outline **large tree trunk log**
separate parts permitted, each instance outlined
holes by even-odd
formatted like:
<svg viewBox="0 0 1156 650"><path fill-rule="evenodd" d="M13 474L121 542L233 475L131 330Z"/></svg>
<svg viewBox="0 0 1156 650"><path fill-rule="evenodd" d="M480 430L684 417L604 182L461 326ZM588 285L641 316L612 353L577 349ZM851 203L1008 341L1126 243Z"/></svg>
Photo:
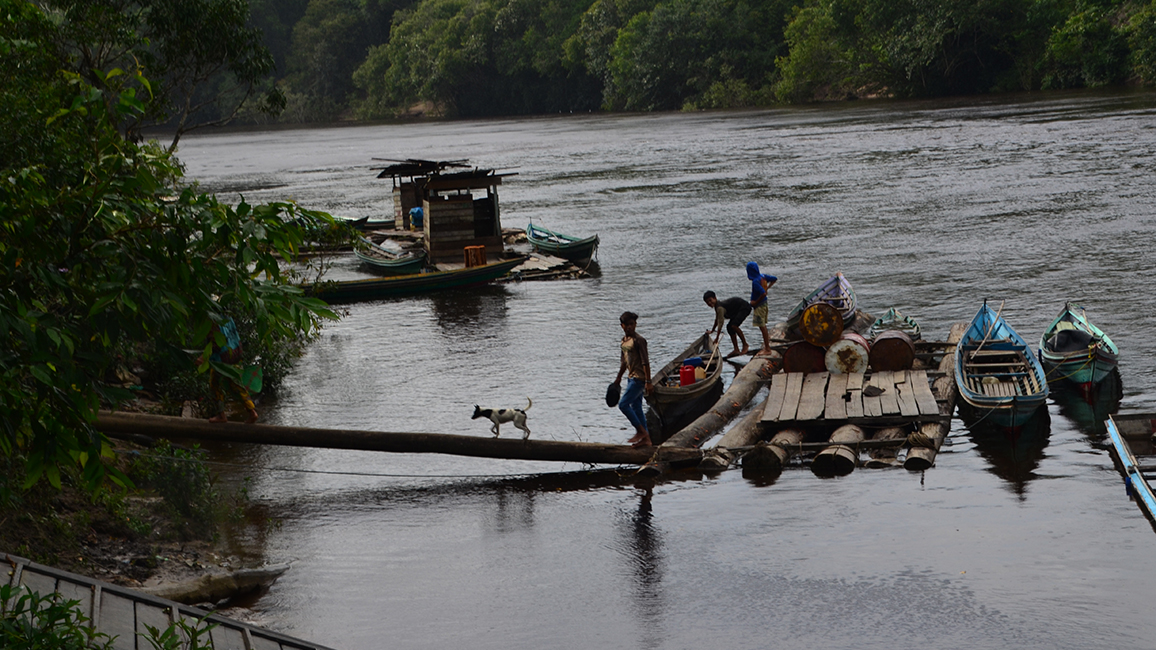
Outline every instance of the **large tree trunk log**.
<svg viewBox="0 0 1156 650"><path fill-rule="evenodd" d="M800 443L805 437L805 431L795 428L790 428L779 431L768 443L759 443L740 458L744 469L760 473L778 472L793 452L791 446Z"/></svg>
<svg viewBox="0 0 1156 650"><path fill-rule="evenodd" d="M213 423L203 420L131 413L101 412L95 424L96 428L110 437L130 439L133 435L261 444L406 453L438 453L477 457L604 464L625 464L640 465L652 460L686 462L701 459L701 450L670 447L636 449L623 445L575 442L529 440L444 434L359 431L231 423Z"/></svg>
<svg viewBox="0 0 1156 650"><path fill-rule="evenodd" d="M698 447L722 430L742 409L755 396L763 381L769 380L774 368L773 362L764 357L756 357L739 372L726 391L712 408L689 425L674 434L661 445L661 447Z"/></svg>
<svg viewBox="0 0 1156 650"><path fill-rule="evenodd" d="M908 452L904 465L907 470L922 471L932 467L939 448L950 430L950 420L936 423L926 423L920 426L919 435L911 437L928 446L913 446ZM939 410L941 415L951 416L954 411L957 393L954 381L954 348L947 348L938 368L944 375L936 380L933 385L933 393L939 402ZM951 327L947 341L951 344L958 344L969 324L957 323Z"/></svg>
<svg viewBox="0 0 1156 650"><path fill-rule="evenodd" d="M727 468L736 458L735 453L731 449L750 446L756 444L761 434L761 419L766 402L765 400L755 407L724 435L713 449L706 450L702 459L699 464L699 469L719 471Z"/></svg>
<svg viewBox="0 0 1156 650"><path fill-rule="evenodd" d="M862 428L852 424L846 424L836 429L829 438L829 442L833 444L819 452L812 461L811 466L813 473L820 476L841 476L849 474L855 469L858 463L858 449L856 444L861 442L866 438Z"/></svg>

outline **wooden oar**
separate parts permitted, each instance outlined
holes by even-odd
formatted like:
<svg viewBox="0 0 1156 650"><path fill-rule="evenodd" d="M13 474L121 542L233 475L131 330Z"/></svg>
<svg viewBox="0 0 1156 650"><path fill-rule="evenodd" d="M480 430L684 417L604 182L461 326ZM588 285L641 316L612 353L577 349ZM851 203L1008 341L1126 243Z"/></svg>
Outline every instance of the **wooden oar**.
<svg viewBox="0 0 1156 650"><path fill-rule="evenodd" d="M1004 307L1005 301L1001 301L1001 304L987 330L983 339L973 352L978 352L987 343L996 323L999 319L1002 312L1002 308Z"/></svg>

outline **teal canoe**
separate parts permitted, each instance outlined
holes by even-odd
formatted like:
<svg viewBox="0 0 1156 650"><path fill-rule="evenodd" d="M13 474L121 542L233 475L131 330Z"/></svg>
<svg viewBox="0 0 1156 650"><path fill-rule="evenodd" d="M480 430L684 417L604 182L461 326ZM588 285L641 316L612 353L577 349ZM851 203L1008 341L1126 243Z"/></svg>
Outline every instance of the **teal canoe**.
<svg viewBox="0 0 1156 650"><path fill-rule="evenodd" d="M362 246L354 247L354 252L361 264L375 273L383 275L407 275L420 273L424 266L426 257L425 250L408 253L396 253L380 246L362 237Z"/></svg>
<svg viewBox="0 0 1156 650"><path fill-rule="evenodd" d="M1077 384L1099 384L1119 363L1119 350L1110 337L1088 320L1085 309L1068 301L1060 313L1042 335L1039 347L1039 357L1050 383L1065 379Z"/></svg>
<svg viewBox="0 0 1156 650"><path fill-rule="evenodd" d="M418 294L487 284L501 278L528 259L524 256L476 267L361 280L325 282L300 285L305 293L331 303L341 303L363 301L398 296Z"/></svg>
<svg viewBox="0 0 1156 650"><path fill-rule="evenodd" d="M600 240L597 235L585 238L579 238L559 233L531 224L526 227L527 238L535 250L576 263L582 263L591 260L596 252Z"/></svg>

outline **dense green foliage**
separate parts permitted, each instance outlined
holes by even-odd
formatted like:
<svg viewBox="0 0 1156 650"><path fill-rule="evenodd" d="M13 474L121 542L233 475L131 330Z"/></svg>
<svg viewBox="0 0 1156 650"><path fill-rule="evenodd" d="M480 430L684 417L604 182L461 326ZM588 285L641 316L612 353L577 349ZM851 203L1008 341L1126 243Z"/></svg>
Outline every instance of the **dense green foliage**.
<svg viewBox="0 0 1156 650"><path fill-rule="evenodd" d="M291 339L315 330L321 318L334 316L322 302L305 297L289 280L285 266L302 244L336 227L331 217L286 203L229 206L182 184L180 165L168 150L125 137L124 124L139 123L164 92L133 69L90 70L83 76L74 72L76 20L46 14L26 0L0 0L0 46L6 65L0 68L0 297L0 455L26 458L29 484L43 477L59 486L61 465L80 466L89 485L99 485L107 475L122 477L103 461L111 455L106 441L90 427L98 409L130 396L115 376L117 367L142 345L191 366L190 348L209 350L211 325L232 314L247 315L258 340Z"/></svg>
<svg viewBox="0 0 1156 650"><path fill-rule="evenodd" d="M1010 91L1092 87L1156 81L1156 4L1151 0L398 0L307 0L254 0L254 21L279 25L273 14L291 6L298 16L289 45L282 26L277 37L290 51L282 82L290 99L289 119L311 119L338 114L378 117L405 114L493 115L598 110L656 110L731 107L876 96L925 97Z"/></svg>
<svg viewBox="0 0 1156 650"><path fill-rule="evenodd" d="M82 613L79 601L63 599L59 594L39 594L5 584L0 587L0 647L30 650L101 650L113 647L113 639L106 634L94 632L88 625L90 619Z"/></svg>

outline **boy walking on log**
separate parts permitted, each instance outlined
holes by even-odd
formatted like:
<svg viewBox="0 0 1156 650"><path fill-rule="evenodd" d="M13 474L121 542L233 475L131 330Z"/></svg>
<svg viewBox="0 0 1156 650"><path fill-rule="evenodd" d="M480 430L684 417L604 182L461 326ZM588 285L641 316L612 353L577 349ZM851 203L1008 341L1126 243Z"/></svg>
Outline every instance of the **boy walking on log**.
<svg viewBox="0 0 1156 650"><path fill-rule="evenodd" d="M734 351L726 355L726 359L749 353L749 345L740 327L743 322L752 312L752 307L749 302L739 297L733 297L719 301L714 291L706 291L703 296L704 302L715 311L716 315L714 326L706 334L715 333L714 341L716 345L721 337L724 320L727 320L726 329L731 339ZM738 344L741 339L742 345L741 352Z"/></svg>
<svg viewBox="0 0 1156 650"><path fill-rule="evenodd" d="M626 390L622 393L618 405L620 409L635 428L635 435L627 441L634 447L652 446L652 442L647 429L645 414L642 406L644 393L649 395L653 390L651 379L647 342L636 330L638 315L628 311L620 315L620 325L623 331L623 336L620 343L621 357L620 367L614 384L619 385L624 374L628 377Z"/></svg>
<svg viewBox="0 0 1156 650"><path fill-rule="evenodd" d="M778 280L775 276L761 273L757 263L752 261L747 263L746 269L748 278L752 283L750 303L754 315L753 322L760 330L762 337L762 347L756 356L771 354L769 332L767 327L768 319L767 290Z"/></svg>

